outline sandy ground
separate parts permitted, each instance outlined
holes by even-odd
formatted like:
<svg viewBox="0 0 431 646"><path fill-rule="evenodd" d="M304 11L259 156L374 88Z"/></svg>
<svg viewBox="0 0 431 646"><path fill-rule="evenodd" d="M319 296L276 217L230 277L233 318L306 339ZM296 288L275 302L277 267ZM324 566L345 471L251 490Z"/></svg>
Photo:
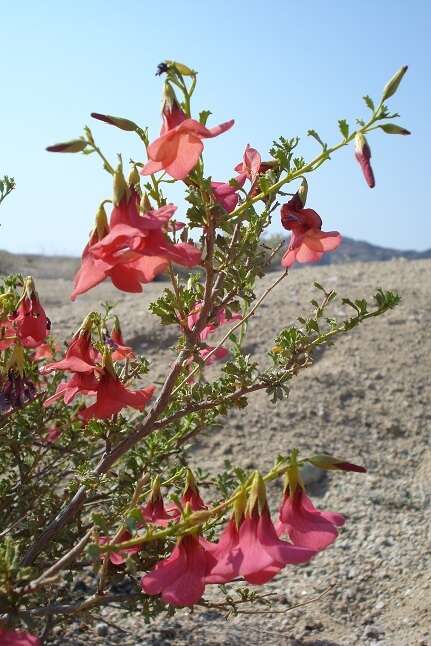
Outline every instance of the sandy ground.
<svg viewBox="0 0 431 646"><path fill-rule="evenodd" d="M307 310L307 303L315 296L314 279L343 296L371 297L377 287L400 291L403 304L381 318L369 321L325 350L311 368L299 375L293 383L289 399L273 406L263 392L253 396L247 409L226 419L222 429L204 434L195 442L190 461L215 473L227 459L249 468L269 468L275 455L296 445L301 451L325 451L368 465L368 474L333 474L310 486L317 507L342 512L348 519L336 543L306 566L288 568L266 588L277 593L276 613L242 615L228 622L215 611L200 612L180 611L172 618L161 616L157 624L147 627L138 615L123 616L119 611L105 609L99 614L123 629L101 623L94 629L75 624L69 638L57 637L54 644L115 644L130 645L209 644L257 644L322 645L381 644L400 646L431 644L430 481L431 463L430 434L431 354L431 260L377 262L306 268L295 272L270 295L250 325L246 349L262 362L277 332ZM67 299L71 284L64 279L37 281L54 331L72 332L89 309L106 299L115 300L126 339L153 362L151 377L157 383L174 355L175 329L160 327L148 311L148 303L160 293L164 283L149 284L142 296L131 296L116 292L108 285L101 286L72 304ZM334 586L322 599L289 612L289 606L314 598L330 586ZM265 278L257 288L258 294L274 279L274 274ZM270 494L276 504L281 489L273 488Z"/></svg>

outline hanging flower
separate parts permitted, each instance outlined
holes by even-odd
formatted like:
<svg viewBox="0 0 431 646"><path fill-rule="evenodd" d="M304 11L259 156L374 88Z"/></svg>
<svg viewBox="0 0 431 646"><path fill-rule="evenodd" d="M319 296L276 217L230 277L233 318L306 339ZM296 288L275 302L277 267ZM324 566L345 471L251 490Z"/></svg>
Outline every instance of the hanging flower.
<svg viewBox="0 0 431 646"><path fill-rule="evenodd" d="M314 210L303 208L300 199L295 195L288 203L282 206L281 211L281 222L283 227L292 232L288 248L281 261L282 266L287 268L293 265L295 261L302 263L318 261L327 252L335 250L340 244L342 239L340 234L336 231L326 232L321 231L322 221L320 217Z"/></svg>
<svg viewBox="0 0 431 646"><path fill-rule="evenodd" d="M204 592L206 577L215 565L216 561L210 550L211 544L200 536L190 534L179 538L174 550L169 557L159 562L152 571L142 577L141 586L145 593L151 595L160 595L165 602L176 606L193 605L201 599Z"/></svg>
<svg viewBox="0 0 431 646"><path fill-rule="evenodd" d="M285 492L279 515L280 522L277 526L278 535L287 534L293 544L302 546L319 551L324 549L334 542L338 535L337 527L342 526L346 520L342 515L332 512L322 512L316 509L306 494L302 486L298 484L292 494L288 485Z"/></svg>
<svg viewBox="0 0 431 646"><path fill-rule="evenodd" d="M236 513L226 527L216 548L212 548L218 564L211 571L205 581L209 582L220 583L242 576L251 584L262 584L272 579L286 564L295 564L307 562L316 554L315 550L293 545L285 541L279 539L271 519L266 497L264 482L260 474L256 473L249 498L244 513Z"/></svg>
<svg viewBox="0 0 431 646"><path fill-rule="evenodd" d="M32 277L28 277L25 282L23 294L14 313L8 317L11 322L11 326L15 331L17 337L22 345L27 348L35 348L44 342L49 332L51 325L39 300Z"/></svg>
<svg viewBox="0 0 431 646"><path fill-rule="evenodd" d="M164 503L160 488L160 479L158 475L154 480L149 497L145 506L141 507L140 511L145 521L148 522L163 526L167 525L169 522L178 518L179 512L176 506L171 514L165 509Z"/></svg>
<svg viewBox="0 0 431 646"><path fill-rule="evenodd" d="M132 348L125 345L123 338L120 324L119 320L117 316L114 317L114 323L109 339L107 340L107 344L113 352L111 356L113 361L120 361L124 359L129 359L134 358L135 354Z"/></svg>
<svg viewBox="0 0 431 646"><path fill-rule="evenodd" d="M129 555L137 553L142 549L142 545L137 545L137 546L126 548L120 551L116 552L109 552L109 561L114 565L123 565L127 559ZM132 537L129 531L125 530L117 537L113 544L129 541ZM98 543L101 545L105 545L112 542L110 538L105 536L98 536ZM104 559L104 555L101 555L101 558Z"/></svg>

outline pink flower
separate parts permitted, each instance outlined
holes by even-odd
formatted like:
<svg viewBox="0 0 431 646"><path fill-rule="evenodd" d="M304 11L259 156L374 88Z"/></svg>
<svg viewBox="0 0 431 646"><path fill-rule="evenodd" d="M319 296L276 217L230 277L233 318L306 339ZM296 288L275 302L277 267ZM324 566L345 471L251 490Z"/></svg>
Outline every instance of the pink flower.
<svg viewBox="0 0 431 646"><path fill-rule="evenodd" d="M39 372L42 374L47 374L53 371L68 371L78 373L91 373L95 370L95 365L98 353L91 342L91 334L89 330L81 328L74 336L66 352L65 356L62 360L48 364L40 368Z"/></svg>
<svg viewBox="0 0 431 646"><path fill-rule="evenodd" d="M229 319L227 316L225 308L218 308L215 313L212 320L203 328L199 335L200 341L206 341L209 335L217 331L219 327L236 320L241 320L242 316L238 313L232 313ZM194 305L194 306L187 318L187 325L190 330L193 330L199 319L203 304L201 300Z"/></svg>
<svg viewBox="0 0 431 646"><path fill-rule="evenodd" d="M59 384L55 393L44 401L44 407L47 407L56 402L57 400L62 399L66 405L70 404L78 394L95 395L100 384L93 373L77 372L66 382L63 382Z"/></svg>
<svg viewBox="0 0 431 646"><path fill-rule="evenodd" d="M141 513L145 521L159 525L165 526L171 521L177 519L181 513L175 505L173 514L169 514L165 508L163 499L160 488L160 479L158 475L154 480L149 497L145 506L141 507Z"/></svg>
<svg viewBox="0 0 431 646"><path fill-rule="evenodd" d="M234 178L237 184L233 186L228 183L218 182L211 182L211 187L213 191L215 201L227 212L230 213L235 209L239 201L239 197L237 193L240 187L242 187L246 179L245 175Z"/></svg>
<svg viewBox="0 0 431 646"><path fill-rule="evenodd" d="M360 166L364 176L365 180L370 188L373 188L375 185L375 180L373 170L370 162L371 156L371 150L365 137L362 133L357 133L355 137L355 156Z"/></svg>
<svg viewBox="0 0 431 646"><path fill-rule="evenodd" d="M113 210L111 216L111 230L108 224L103 208L99 209L96 219L96 225L82 254L81 266L76 275L71 299L75 300L77 296L89 290L109 277L114 285L120 290L133 293L142 292L142 283L152 282L155 276L166 269L168 262L167 257L159 256L151 246L151 236L149 238L145 255L137 251L127 248L127 234L116 244L112 244L117 235L125 232L116 230L112 235L112 228L125 222L130 229L134 220L140 217L138 209L138 196L133 191L129 199L126 194L118 205ZM99 245L110 234L110 246L107 250L106 245ZM155 222L160 230L164 223L156 218ZM142 217L142 227L145 228L145 221Z"/></svg>
<svg viewBox="0 0 431 646"><path fill-rule="evenodd" d="M256 180L260 171L262 162L260 153L256 149L252 148L248 143L243 156L243 161L233 168L240 174L240 177L244 176L244 177L249 179L253 185Z"/></svg>
<svg viewBox="0 0 431 646"><path fill-rule="evenodd" d="M114 325L112 330L108 344L113 350L111 357L113 361L120 361L124 359L129 359L134 357L135 355L132 348L125 345L123 338L121 329L118 317L115 317L114 321Z"/></svg>
<svg viewBox="0 0 431 646"><path fill-rule="evenodd" d="M259 182L258 184L259 175L262 175L272 168L277 165L275 161L262 162L260 153L248 144L247 145L243 157L243 161L233 169L240 174L235 179L242 186L247 178L251 183L249 194L253 197L258 194L259 190Z"/></svg>
<svg viewBox="0 0 431 646"><path fill-rule="evenodd" d="M32 279L28 278L25 283L24 292L15 312L9 316L13 327L16 331L16 335L24 347L29 348L35 348L44 342L51 327L49 319L48 319L36 293Z"/></svg>
<svg viewBox="0 0 431 646"><path fill-rule="evenodd" d="M0 628L0 646L42 646L39 638L27 632L19 630L7 630L3 628Z"/></svg>
<svg viewBox="0 0 431 646"><path fill-rule="evenodd" d="M79 416L85 421L92 419L106 419L119 412L124 408L128 406L139 410L143 410L153 395L155 387L152 385L137 391L130 391L123 385L117 377L113 375L109 369L105 368L101 372L100 378L94 391L87 394L96 394L96 399L95 403L79 412Z"/></svg>
<svg viewBox="0 0 431 646"><path fill-rule="evenodd" d="M183 606L192 605L198 602L204 593L206 577L214 566L216 562L209 548L211 544L199 536L187 535L180 538L171 555L157 564L152 571L142 577L141 586L145 593L151 595L160 595L165 602L176 606Z"/></svg>
<svg viewBox="0 0 431 646"><path fill-rule="evenodd" d="M206 579L207 583L223 583L238 577L244 577L250 584L262 584L270 580L282 569L288 564L297 564L307 562L317 554L315 550L300 547L279 539L271 519L267 504L260 513L256 507L251 514L246 514L238 529L234 518L229 522L220 538L217 548L211 552L217 561L217 565L212 569Z"/></svg>
<svg viewBox="0 0 431 646"><path fill-rule="evenodd" d="M288 248L282 259L281 265L287 268L293 265L295 261L302 263L318 261L327 252L335 250L340 244L342 239L340 234L336 231L326 232L321 231L322 221L320 217L314 210L303 208L301 200L295 195L288 203L282 206L281 211L281 222L283 227L292 231L291 237Z"/></svg>
<svg viewBox="0 0 431 646"><path fill-rule="evenodd" d="M149 160L141 170L140 175L149 175L164 169L173 179L183 180L197 164L203 149L202 139L216 137L231 128L234 123L234 119L209 129L193 119L186 117L175 101L170 110L164 110L161 136L150 144L147 149Z"/></svg>
<svg viewBox="0 0 431 646"><path fill-rule="evenodd" d="M138 545L133 547L127 548L118 552L109 552L109 558L110 562L114 565L123 565L129 555L137 553L142 549L142 545ZM125 529L114 543L120 543L128 541L132 538L131 534ZM112 540L105 536L100 536L98 539L98 543L101 545L105 545ZM103 560L104 556L102 553L101 557Z"/></svg>
<svg viewBox="0 0 431 646"><path fill-rule="evenodd" d="M338 533L336 528L344 524L345 520L343 516L337 513L320 511L315 508L312 502L307 496L302 486L297 485L292 496L288 485L280 510L280 522L277 526L277 531L279 535L287 534L294 545L298 545L319 551L324 549L334 542L337 537Z"/></svg>

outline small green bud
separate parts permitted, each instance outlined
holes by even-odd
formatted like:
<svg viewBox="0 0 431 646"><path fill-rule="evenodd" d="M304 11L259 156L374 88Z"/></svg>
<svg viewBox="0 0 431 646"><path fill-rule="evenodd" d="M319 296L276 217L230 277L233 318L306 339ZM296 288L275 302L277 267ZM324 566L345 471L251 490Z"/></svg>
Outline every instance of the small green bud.
<svg viewBox="0 0 431 646"><path fill-rule="evenodd" d="M403 66L398 70L385 86L383 91L382 102L394 95L398 88L402 79L408 68L408 66Z"/></svg>
<svg viewBox="0 0 431 646"><path fill-rule="evenodd" d="M70 153L77 153L83 151L87 145L86 141L82 139L74 139L76 140L71 140L67 142L64 142L49 146L45 149L49 152Z"/></svg>
<svg viewBox="0 0 431 646"><path fill-rule="evenodd" d="M379 129L380 127L385 133L390 134L404 135L408 135L412 134L406 129L395 124L382 124L384 125L379 125Z"/></svg>
<svg viewBox="0 0 431 646"><path fill-rule="evenodd" d="M110 115L106 115L98 113L91 113L91 117L109 124L126 131L136 131L138 127L134 122L125 118L117 117Z"/></svg>
<svg viewBox="0 0 431 646"><path fill-rule="evenodd" d="M129 189L124 176L121 164L119 164L114 174L113 197L113 202L115 206L118 206L125 196L129 195Z"/></svg>

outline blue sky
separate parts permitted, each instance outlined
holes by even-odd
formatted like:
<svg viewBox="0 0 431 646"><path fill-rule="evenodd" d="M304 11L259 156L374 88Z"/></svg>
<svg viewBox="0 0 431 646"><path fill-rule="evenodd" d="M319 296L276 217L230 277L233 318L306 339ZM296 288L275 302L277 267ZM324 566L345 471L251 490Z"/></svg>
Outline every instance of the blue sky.
<svg viewBox="0 0 431 646"><path fill-rule="evenodd" d="M158 133L161 81L153 74L159 61L172 58L187 63L199 71L199 84L194 105L196 113L207 108L212 110L211 125L233 118L237 121L232 131L206 143L207 170L217 180L228 179L248 142L265 154L277 136L303 135L301 153L306 159L318 152L315 143L305 136L308 129L314 127L329 144L338 141L337 119L353 120L367 113L361 98L366 93L377 99L385 82L402 64L409 64L409 71L390 106L402 114L399 122L414 133L409 138L376 133L370 136L377 187L370 191L363 181L351 149L342 150L316 174L310 177L309 206L320 212L327 230L336 229L348 236L391 247L424 249L431 246L431 219L429 211L430 88L429 84L431 5L427 0L393 1L314 0L293 2L288 0L202 2L194 0L125 3L111 0L22 2L0 1L0 173L15 176L18 188L0 207L0 248L18 252L79 254L85 243L99 202L111 194L111 181L94 156L48 154L44 146L79 136L85 123L91 124L97 141L113 162L117 151L136 159L145 159L141 143L135 136L90 120L89 113L95 111L127 117L151 128L153 138ZM275 221L273 231L281 230Z"/></svg>

